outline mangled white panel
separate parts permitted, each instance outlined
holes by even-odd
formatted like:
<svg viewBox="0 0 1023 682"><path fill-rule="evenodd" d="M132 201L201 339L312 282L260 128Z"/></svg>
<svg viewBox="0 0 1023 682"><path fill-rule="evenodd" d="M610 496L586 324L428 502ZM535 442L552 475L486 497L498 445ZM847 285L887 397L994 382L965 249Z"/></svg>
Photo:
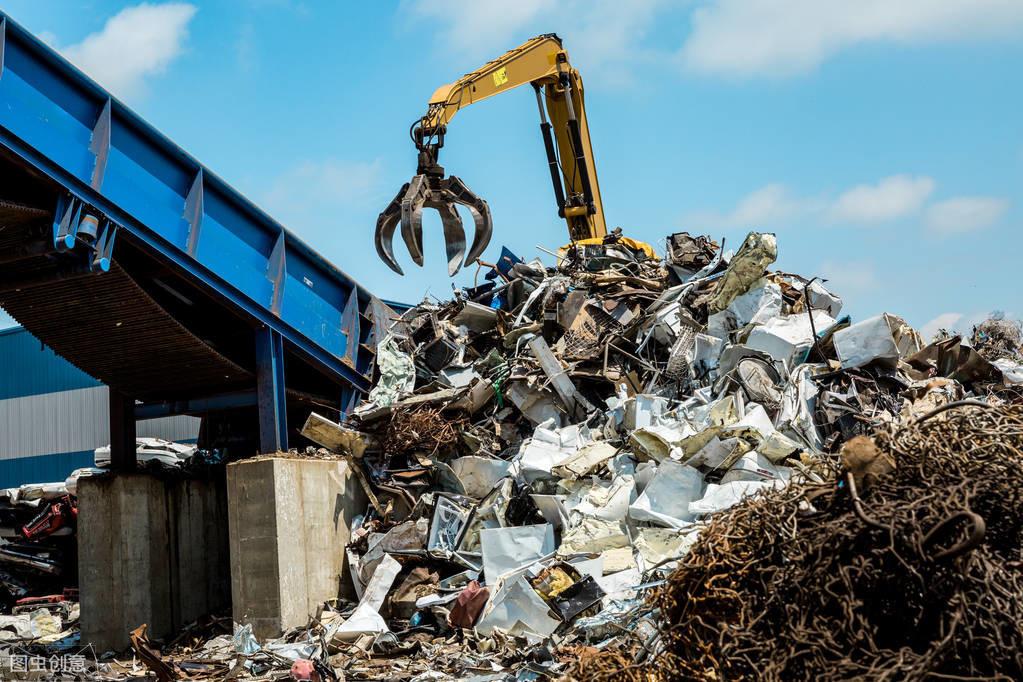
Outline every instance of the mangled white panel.
<svg viewBox="0 0 1023 682"><path fill-rule="evenodd" d="M524 575L518 575L508 581L497 584L476 626L476 631L481 635L490 636L499 631L510 636L519 636L534 640L548 637L562 624L546 603L529 584Z"/></svg>
<svg viewBox="0 0 1023 682"><path fill-rule="evenodd" d="M701 467L709 469L716 469L736 460L749 446L743 441L737 438L721 438L714 436L707 444L694 455L685 462L692 467Z"/></svg>
<svg viewBox="0 0 1023 682"><path fill-rule="evenodd" d="M594 517L584 517L580 522L562 535L562 541L557 553L562 556L581 553L603 552L610 549L630 547L629 539L622 529L620 523Z"/></svg>
<svg viewBox="0 0 1023 682"><path fill-rule="evenodd" d="M511 463L503 460L476 456L466 456L451 461L451 467L455 475L462 484L467 495L478 499L486 496L501 479L508 475Z"/></svg>
<svg viewBox="0 0 1023 682"><path fill-rule="evenodd" d="M724 475L721 480L722 485L734 481L789 481L791 477L791 468L777 465L756 451L751 451L740 457Z"/></svg>
<svg viewBox="0 0 1023 682"><path fill-rule="evenodd" d="M699 535L699 526L695 526L688 532L673 528L664 528L642 527L636 529L633 544L644 564L643 568L647 570L659 564L685 555L696 541Z"/></svg>
<svg viewBox="0 0 1023 682"><path fill-rule="evenodd" d="M394 581L401 569L401 565L390 555L385 555L378 565L364 591L363 596L354 613L337 627L332 637L344 641L354 640L365 634L376 634L388 631L388 627L379 612Z"/></svg>
<svg viewBox="0 0 1023 682"><path fill-rule="evenodd" d="M585 446L552 468L552 472L558 477L570 479L578 479L594 471L616 454L618 448L605 441L600 441Z"/></svg>
<svg viewBox="0 0 1023 682"><path fill-rule="evenodd" d="M775 421L777 427L782 433L798 437L800 441L814 451L821 451L823 447L823 440L813 419L819 390L812 378L819 365L802 365L793 372L789 383L784 387L780 408Z"/></svg>
<svg viewBox="0 0 1023 682"><path fill-rule="evenodd" d="M559 530L568 524L569 514L564 505L565 499L565 495L531 494L531 498L546 521L552 525L557 530Z"/></svg>
<svg viewBox="0 0 1023 682"><path fill-rule="evenodd" d="M613 601L622 601L635 598L637 594L636 588L642 581L642 577L638 569L634 567L600 577L595 580L605 594L602 600L602 606L606 607Z"/></svg>
<svg viewBox="0 0 1023 682"><path fill-rule="evenodd" d="M624 427L630 431L658 423L659 419L668 410L668 402L666 398L644 394L640 394L624 401L625 412L624 421Z"/></svg>
<svg viewBox="0 0 1023 682"><path fill-rule="evenodd" d="M814 342L814 332L821 334L835 324L835 320L824 312L814 310L813 315L813 325L811 326L810 315L806 313L775 317L756 327L750 332L745 345L749 348L762 351L770 355L776 363L790 370L802 361L803 357Z"/></svg>
<svg viewBox="0 0 1023 682"><path fill-rule="evenodd" d="M722 339L727 339L729 332L740 329L748 324L762 324L782 313L782 293L779 285L761 277L749 290L733 299L725 309L710 316L707 325L707 334Z"/></svg>
<svg viewBox="0 0 1023 682"><path fill-rule="evenodd" d="M657 474L645 488L642 495L629 507L629 517L637 521L648 521L665 526L682 528L695 519L689 510L690 503L700 498L704 484L702 474L692 467L671 461L665 461L658 466Z"/></svg>
<svg viewBox="0 0 1023 682"><path fill-rule="evenodd" d="M672 422L653 425L636 430L630 434L630 443L636 455L659 462L669 459L672 448L686 438L696 434L696 430L686 422Z"/></svg>
<svg viewBox="0 0 1023 682"><path fill-rule="evenodd" d="M724 434L751 429L755 432L758 441L756 448L759 453L773 462L779 461L797 452L802 448L799 444L775 429L765 409L760 405L752 405L744 417L734 424L730 425L724 429Z"/></svg>
<svg viewBox="0 0 1023 682"><path fill-rule="evenodd" d="M504 394L520 411L530 422L537 425L552 421L560 423L562 414L557 405L551 393L530 387L523 381L512 381L502 388Z"/></svg>
<svg viewBox="0 0 1023 682"><path fill-rule="evenodd" d="M732 507L744 498L754 494L758 491L783 486L783 481L735 481L724 484L709 484L702 498L689 504L689 512L694 515L703 515L712 514Z"/></svg>
<svg viewBox="0 0 1023 682"><path fill-rule="evenodd" d="M542 478L550 478L554 467L562 463L584 446L591 442L588 429L576 425L554 428L552 422L546 422L535 429L533 436L522 445L514 463L513 471L529 482Z"/></svg>
<svg viewBox="0 0 1023 682"><path fill-rule="evenodd" d="M884 314L864 320L836 332L833 338L835 349L843 369L860 367L872 362L879 362L894 367L900 358L918 352L922 345L919 335L899 317L885 313Z"/></svg>
<svg viewBox="0 0 1023 682"><path fill-rule="evenodd" d="M815 280L808 286L810 306L815 310L823 309L833 318L837 319L841 311L843 304L842 299L837 295L826 289L820 281Z"/></svg>
<svg viewBox="0 0 1023 682"><path fill-rule="evenodd" d="M1001 358L993 361L993 363L1002 373L1004 385L1014 385L1023 384L1023 364L1011 360L1007 358Z"/></svg>
<svg viewBox="0 0 1023 682"><path fill-rule="evenodd" d="M555 549L553 526L546 524L500 528L486 528L480 531L480 538L484 576L488 583L492 583L505 574L528 565L553 553Z"/></svg>
<svg viewBox="0 0 1023 682"><path fill-rule="evenodd" d="M592 516L611 521L621 521L627 516L629 506L635 497L635 487L633 478L629 476L618 476L610 482L596 480L590 485L579 490L566 501L565 508L569 511L573 518L577 515L584 516Z"/></svg>
<svg viewBox="0 0 1023 682"><path fill-rule="evenodd" d="M720 339L706 334L698 333L695 336L695 341L692 364L696 369L714 370L718 365L718 360L725 343Z"/></svg>

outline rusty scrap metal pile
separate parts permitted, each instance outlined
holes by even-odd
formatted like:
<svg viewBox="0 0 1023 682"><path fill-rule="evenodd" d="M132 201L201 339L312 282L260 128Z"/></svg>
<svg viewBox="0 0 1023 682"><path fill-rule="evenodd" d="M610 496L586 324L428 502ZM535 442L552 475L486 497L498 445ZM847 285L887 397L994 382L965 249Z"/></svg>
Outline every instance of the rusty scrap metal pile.
<svg viewBox="0 0 1023 682"><path fill-rule="evenodd" d="M628 667L638 643L591 655L573 670L573 677L585 679L703 679L824 680L1023 679L1023 425L1023 406L984 407L963 404L915 424L882 429L872 440L861 436L846 443L838 485L797 482L783 490L749 499L713 519L689 554L650 601L659 611L661 645L640 667Z"/></svg>
<svg viewBox="0 0 1023 682"><path fill-rule="evenodd" d="M886 313L857 322L841 315L842 301L819 280L767 269L778 258L774 235L751 233L734 254L711 239L680 233L667 238L663 260L648 245L613 235L603 244L578 246L559 253L556 267L522 261L506 250L482 285L457 292L452 301L420 304L402 315L378 349L379 379L369 398L343 426L311 418L306 434L349 456L370 502L356 523L348 556L359 605L345 608L331 632L348 675L373 675L367 661L397 655L386 674L413 679L550 677L845 678L924 675L932 670L973 676L1020 673L1020 411L1001 407L1018 401L1023 378L1018 324L994 317L965 339L943 332L929 345L902 318ZM954 409L907 428L933 411L962 400L984 401L988 408ZM881 428L880 451L864 436Z"/></svg>
<svg viewBox="0 0 1023 682"><path fill-rule="evenodd" d="M483 283L440 303L425 302L401 315L377 349L378 378L368 398L343 425L312 414L302 433L348 461L368 504L352 525L346 572L355 599L328 603L311 623L276 640L257 642L250 624L155 655L142 630L132 638L140 662L164 677L240 678L291 674L292 679L519 680L566 677L576 679L901 679L927 676L1021 678L1023 458L1023 366L1018 325L996 317L978 326L970 340L942 332L928 345L902 318L886 313L856 322L841 314L842 301L820 281L767 269L778 257L774 235L751 233L734 254L707 237L670 235L661 260L649 245L613 235L604 244L577 246L559 254L555 268L505 252Z"/></svg>

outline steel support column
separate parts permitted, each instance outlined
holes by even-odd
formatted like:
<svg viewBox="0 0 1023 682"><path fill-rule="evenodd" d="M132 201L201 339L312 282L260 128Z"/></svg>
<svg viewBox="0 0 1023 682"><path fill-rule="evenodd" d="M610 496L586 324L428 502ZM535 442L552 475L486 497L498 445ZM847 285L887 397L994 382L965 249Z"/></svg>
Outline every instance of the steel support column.
<svg viewBox="0 0 1023 682"><path fill-rule="evenodd" d="M136 442L136 425L134 409L134 399L126 396L113 389L109 389L110 452L111 470L122 471L129 471L134 469L137 461Z"/></svg>
<svg viewBox="0 0 1023 682"><path fill-rule="evenodd" d="M257 374L257 398L260 452L266 454L287 450L288 446L283 341L281 334L267 327L260 327L256 332L255 339Z"/></svg>

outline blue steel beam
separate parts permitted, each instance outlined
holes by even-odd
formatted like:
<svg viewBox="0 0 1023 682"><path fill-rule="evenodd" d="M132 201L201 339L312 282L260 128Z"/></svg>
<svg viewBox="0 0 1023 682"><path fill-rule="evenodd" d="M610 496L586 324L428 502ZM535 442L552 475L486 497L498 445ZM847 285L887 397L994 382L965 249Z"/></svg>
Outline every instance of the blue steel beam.
<svg viewBox="0 0 1023 682"><path fill-rule="evenodd" d="M373 296L338 269L39 40L0 12L0 144L66 190L79 204L92 207L117 228L235 310L251 318L254 328L263 326L279 335L291 350L326 373L362 392L368 390L373 351L368 344L360 344L360 328L353 307L370 319Z"/></svg>
<svg viewBox="0 0 1023 682"><path fill-rule="evenodd" d="M185 400L152 402L135 405L135 418L140 421L160 418L177 415L201 415L205 413L240 408L249 408L257 406L257 394L253 390L233 393L191 398Z"/></svg>
<svg viewBox="0 0 1023 682"><path fill-rule="evenodd" d="M255 332L255 341L257 372L257 403L260 452L266 454L288 450L283 341L281 335L269 328L261 328Z"/></svg>

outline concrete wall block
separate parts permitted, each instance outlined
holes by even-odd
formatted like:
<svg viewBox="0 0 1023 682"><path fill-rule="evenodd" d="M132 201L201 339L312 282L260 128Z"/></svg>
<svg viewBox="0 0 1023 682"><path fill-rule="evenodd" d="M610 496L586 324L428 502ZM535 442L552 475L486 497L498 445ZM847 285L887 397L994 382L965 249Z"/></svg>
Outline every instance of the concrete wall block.
<svg viewBox="0 0 1023 682"><path fill-rule="evenodd" d="M233 611L236 622L252 624L255 634L262 638L277 636L286 629L306 624L322 603L339 595L344 577L344 548L349 539L352 520L365 509L365 495L345 462L289 458L267 458L233 463L228 466L228 491Z"/></svg>
<svg viewBox="0 0 1023 682"><path fill-rule="evenodd" d="M225 533L226 499L223 482L163 480L144 474L122 474L80 479L78 489L79 506L78 531L82 640L102 651L128 648L130 630L146 622L153 637L169 635L191 620L227 605L228 566Z"/></svg>
<svg viewBox="0 0 1023 682"><path fill-rule="evenodd" d="M234 621L241 623L251 623L256 633L279 631L281 605L278 573L279 565L274 459L261 459L234 463L228 466L227 482L232 606Z"/></svg>
<svg viewBox="0 0 1023 682"><path fill-rule="evenodd" d="M198 480L184 480L168 487L169 508L178 511L170 516L172 561L176 567L173 598L174 622L185 624L209 613L211 605L226 605L230 587L226 490L224 481Z"/></svg>

